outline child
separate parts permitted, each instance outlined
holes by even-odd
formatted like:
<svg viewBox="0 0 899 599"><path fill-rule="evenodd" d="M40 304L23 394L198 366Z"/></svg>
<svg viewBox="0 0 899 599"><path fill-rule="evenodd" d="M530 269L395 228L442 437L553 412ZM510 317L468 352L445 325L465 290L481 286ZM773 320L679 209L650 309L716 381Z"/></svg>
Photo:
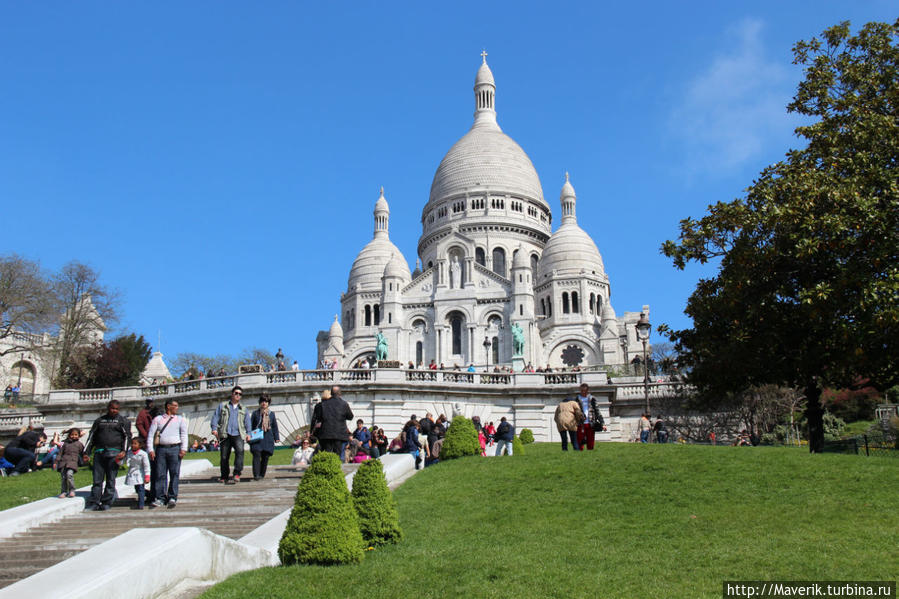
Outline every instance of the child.
<svg viewBox="0 0 899 599"><path fill-rule="evenodd" d="M60 474L61 480L61 493L57 496L60 498L75 497L74 473L78 470L80 460L84 452L84 446L80 441L81 431L77 428L73 428L68 431L66 439L59 449L55 462L55 467Z"/></svg>
<svg viewBox="0 0 899 599"><path fill-rule="evenodd" d="M136 437L132 439L131 449L127 453L126 457L128 468L128 472L124 483L133 485L138 498L138 503L136 509L140 510L144 509L145 501L145 484L150 482L150 466L148 454L143 449L143 441Z"/></svg>

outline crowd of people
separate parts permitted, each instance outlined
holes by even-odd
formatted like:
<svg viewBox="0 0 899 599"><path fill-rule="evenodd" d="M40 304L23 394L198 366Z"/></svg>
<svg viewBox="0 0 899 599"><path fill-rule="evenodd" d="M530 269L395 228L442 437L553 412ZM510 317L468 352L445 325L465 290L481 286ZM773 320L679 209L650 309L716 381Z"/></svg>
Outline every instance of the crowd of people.
<svg viewBox="0 0 899 599"><path fill-rule="evenodd" d="M4 402L10 406L10 407L14 407L17 402L18 402L21 388L20 388L19 384L9 384L6 388L4 392Z"/></svg>

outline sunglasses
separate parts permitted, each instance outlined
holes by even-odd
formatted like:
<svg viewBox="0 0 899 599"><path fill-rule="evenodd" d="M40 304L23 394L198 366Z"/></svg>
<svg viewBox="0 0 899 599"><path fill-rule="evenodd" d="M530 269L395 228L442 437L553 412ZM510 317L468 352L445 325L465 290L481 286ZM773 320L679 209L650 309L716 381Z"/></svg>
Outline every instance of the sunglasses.
<svg viewBox="0 0 899 599"><path fill-rule="evenodd" d="M242 394L242 392L236 392L238 391L234 392L233 391L233 395L241 396Z"/></svg>

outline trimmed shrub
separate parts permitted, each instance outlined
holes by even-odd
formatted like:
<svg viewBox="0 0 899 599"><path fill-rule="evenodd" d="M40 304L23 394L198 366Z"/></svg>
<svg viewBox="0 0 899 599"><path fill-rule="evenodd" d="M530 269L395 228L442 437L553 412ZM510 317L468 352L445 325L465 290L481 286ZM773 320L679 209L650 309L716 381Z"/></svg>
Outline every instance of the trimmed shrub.
<svg viewBox="0 0 899 599"><path fill-rule="evenodd" d="M452 422L447 431L440 454L441 461L451 459L467 456L474 456L480 454L480 446L477 433L471 420L461 415L458 415L453 418Z"/></svg>
<svg viewBox="0 0 899 599"><path fill-rule="evenodd" d="M337 456L329 452L319 452L313 459L300 482L296 494L294 507L279 545L278 553L283 565L290 565L300 563L331 564L356 563L363 559L363 541L356 512Z"/></svg>
<svg viewBox="0 0 899 599"><path fill-rule="evenodd" d="M519 437L522 444L529 444L534 443L535 439L534 438L533 433L529 428L525 428L521 430Z"/></svg>
<svg viewBox="0 0 899 599"><path fill-rule="evenodd" d="M514 436L512 443L513 456L524 455L525 453L524 445L521 440L519 436Z"/></svg>
<svg viewBox="0 0 899 599"><path fill-rule="evenodd" d="M398 542L402 537L402 532L399 526L398 513L395 500L387 484L381 460L373 459L362 462L353 480L352 497L358 517L363 540L371 546L375 546Z"/></svg>

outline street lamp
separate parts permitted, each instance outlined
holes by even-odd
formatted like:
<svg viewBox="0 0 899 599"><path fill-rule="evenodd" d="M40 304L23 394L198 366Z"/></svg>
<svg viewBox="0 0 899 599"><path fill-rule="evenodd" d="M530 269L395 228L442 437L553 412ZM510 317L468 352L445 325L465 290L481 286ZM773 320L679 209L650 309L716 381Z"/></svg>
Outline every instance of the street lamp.
<svg viewBox="0 0 899 599"><path fill-rule="evenodd" d="M487 335L484 340L483 345L485 349L486 361L487 370L489 371L490 350L492 343Z"/></svg>
<svg viewBox="0 0 899 599"><path fill-rule="evenodd" d="M17 386L21 389L22 373L24 362L24 353L21 353L20 358L20 368L18 378Z"/></svg>
<svg viewBox="0 0 899 599"><path fill-rule="evenodd" d="M649 395L649 375L648 368L647 345L651 330L651 325L645 313L641 313L640 318L635 325L638 339L642 341L643 347L644 388L645 409L647 416L650 412Z"/></svg>

